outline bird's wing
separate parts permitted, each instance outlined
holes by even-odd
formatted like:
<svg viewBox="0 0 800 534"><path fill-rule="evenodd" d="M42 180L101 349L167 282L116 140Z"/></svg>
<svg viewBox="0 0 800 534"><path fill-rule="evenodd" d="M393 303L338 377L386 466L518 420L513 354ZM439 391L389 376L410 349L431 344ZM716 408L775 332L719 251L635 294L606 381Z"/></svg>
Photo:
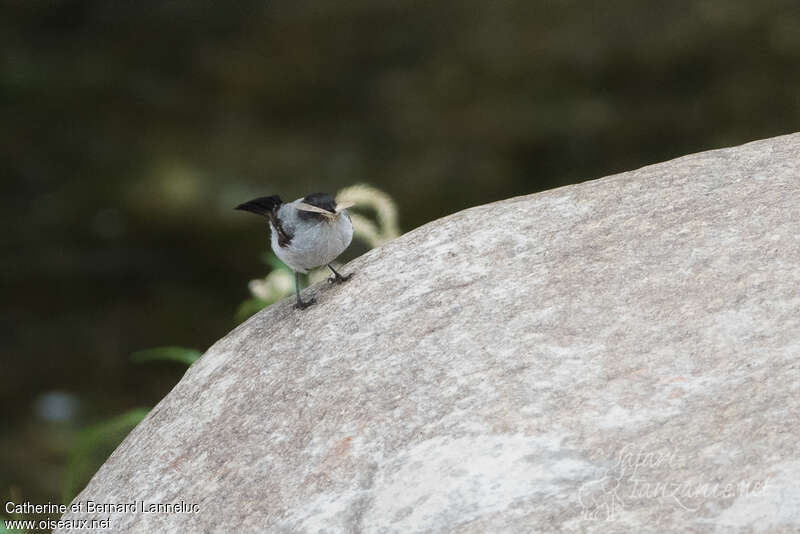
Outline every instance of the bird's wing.
<svg viewBox="0 0 800 534"><path fill-rule="evenodd" d="M278 216L276 209L267 214L272 227L277 233L279 247L285 247L289 245L293 239L293 235L290 229L284 226Z"/></svg>

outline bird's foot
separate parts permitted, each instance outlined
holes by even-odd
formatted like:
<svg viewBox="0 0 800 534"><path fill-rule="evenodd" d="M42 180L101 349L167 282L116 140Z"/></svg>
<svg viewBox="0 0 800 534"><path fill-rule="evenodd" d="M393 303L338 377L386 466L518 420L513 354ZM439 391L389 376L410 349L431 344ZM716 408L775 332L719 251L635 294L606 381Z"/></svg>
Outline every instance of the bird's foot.
<svg viewBox="0 0 800 534"><path fill-rule="evenodd" d="M298 309L302 310L312 305L312 304L316 303L316 299L312 297L309 300L305 301L298 299L295 305L295 308Z"/></svg>
<svg viewBox="0 0 800 534"><path fill-rule="evenodd" d="M328 278L328 282L331 283L340 284L347 281L352 278L352 277L354 273L351 273L345 276L339 275L341 274L336 273L335 275Z"/></svg>

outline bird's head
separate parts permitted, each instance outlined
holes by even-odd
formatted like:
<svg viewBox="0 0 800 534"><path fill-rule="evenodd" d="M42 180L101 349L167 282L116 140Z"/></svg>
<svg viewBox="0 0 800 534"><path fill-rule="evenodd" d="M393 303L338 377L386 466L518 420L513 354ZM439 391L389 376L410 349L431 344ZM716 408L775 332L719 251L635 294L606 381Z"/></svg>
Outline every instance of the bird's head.
<svg viewBox="0 0 800 534"><path fill-rule="evenodd" d="M344 210L352 206L352 202L337 204L332 195L325 193L314 193L303 198L302 201L295 204L296 209L300 211L302 215L307 215L310 217L321 217L329 221L333 221L337 219Z"/></svg>

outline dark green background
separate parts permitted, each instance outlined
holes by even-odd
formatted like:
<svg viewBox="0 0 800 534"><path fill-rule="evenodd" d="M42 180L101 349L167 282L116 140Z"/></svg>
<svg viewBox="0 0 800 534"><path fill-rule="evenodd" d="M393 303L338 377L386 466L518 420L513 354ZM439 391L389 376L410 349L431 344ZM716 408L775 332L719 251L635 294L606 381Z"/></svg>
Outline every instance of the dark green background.
<svg viewBox="0 0 800 534"><path fill-rule="evenodd" d="M254 196L278 193L289 199L365 181L389 192L398 202L404 231L465 207L594 178L689 153L800 130L800 4L797 0L721 1L509 1L397 2L393 0L250 2L26 1L0 2L0 155L3 295L0 400L0 495L5 497L12 486L34 502L58 498L65 453L75 428L136 406L155 404L184 372L179 364L132 365L127 356L136 349L168 344L205 348L232 328L234 308L247 296L246 281L266 273L258 255L267 247L263 224L231 207ZM43 391L73 392L82 403L78 418L66 426L48 424L34 417L31 405Z"/></svg>

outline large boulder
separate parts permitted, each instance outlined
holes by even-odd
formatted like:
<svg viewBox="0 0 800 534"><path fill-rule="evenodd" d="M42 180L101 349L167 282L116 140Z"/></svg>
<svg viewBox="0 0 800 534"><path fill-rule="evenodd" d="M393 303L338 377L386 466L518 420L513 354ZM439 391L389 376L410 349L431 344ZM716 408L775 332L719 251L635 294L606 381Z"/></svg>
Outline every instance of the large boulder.
<svg viewBox="0 0 800 534"><path fill-rule="evenodd" d="M342 268L355 277L341 286L318 285L306 291L318 304L299 312L290 298L261 312L216 343L111 456L75 501L84 511L65 514L64 519L110 519L111 529L128 532L400 532L800 532L800 133L693 155L590 182L468 209L426 225L368 253ZM134 503L137 511L86 511L88 500L100 505ZM140 511L159 504L162 512Z"/></svg>

